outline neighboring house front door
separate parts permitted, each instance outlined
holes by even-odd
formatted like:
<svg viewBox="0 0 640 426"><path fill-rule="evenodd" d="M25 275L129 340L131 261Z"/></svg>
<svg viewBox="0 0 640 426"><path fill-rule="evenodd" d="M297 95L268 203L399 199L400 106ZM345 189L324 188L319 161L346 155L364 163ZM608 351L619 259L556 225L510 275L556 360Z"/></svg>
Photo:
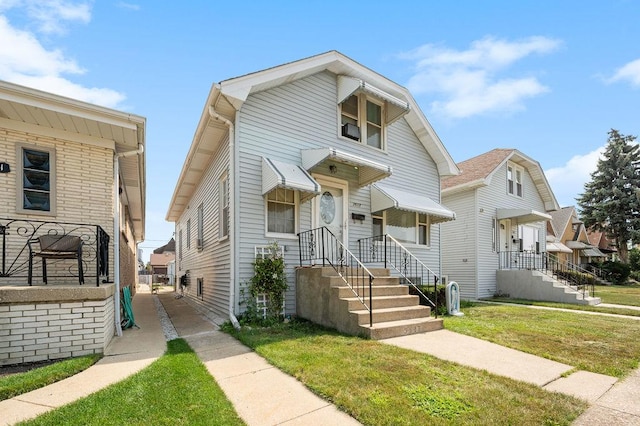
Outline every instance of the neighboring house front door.
<svg viewBox="0 0 640 426"><path fill-rule="evenodd" d="M346 182L328 178L315 176L316 180L321 184L321 193L314 199L314 213L315 227L325 227L331 231L339 241L346 245L347 223L345 219L347 208L348 188Z"/></svg>

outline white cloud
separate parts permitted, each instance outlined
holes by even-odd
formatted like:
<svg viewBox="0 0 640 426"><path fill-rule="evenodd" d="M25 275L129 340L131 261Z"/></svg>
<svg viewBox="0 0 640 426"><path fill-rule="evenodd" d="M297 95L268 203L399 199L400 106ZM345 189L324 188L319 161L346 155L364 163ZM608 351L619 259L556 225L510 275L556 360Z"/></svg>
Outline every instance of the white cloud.
<svg viewBox="0 0 640 426"><path fill-rule="evenodd" d="M550 90L533 77L512 78L504 76L504 71L519 60L533 54L547 54L559 48L561 41L544 37L532 37L514 42L488 37L472 42L468 50L459 51L430 44L424 45L412 51L401 54L400 57L415 62L415 73L409 80L407 86L414 94L435 93L440 95L441 99L434 101L431 106L432 112L456 118L460 118L493 111L514 111L524 108L522 101L527 98L539 95Z"/></svg>
<svg viewBox="0 0 640 426"><path fill-rule="evenodd" d="M640 87L640 58L624 65L621 68L617 69L613 76L607 80L608 83L612 83L620 81L625 81L629 83L634 87Z"/></svg>
<svg viewBox="0 0 640 426"><path fill-rule="evenodd" d="M141 9L141 6L137 4L129 3L121 1L117 3L117 6L121 8L126 9L137 11Z"/></svg>
<svg viewBox="0 0 640 426"><path fill-rule="evenodd" d="M125 95L114 90L105 88L86 87L71 81L66 75L80 75L86 72L75 60L66 56L61 49L47 49L40 41L35 33L13 26L6 15L0 15L0 79L22 85L84 101L108 107L116 107L126 99ZM25 8L30 16L38 22L41 30L49 32L53 29L47 22L51 19L58 19L56 25L60 25L63 20L79 20L83 22L90 22L90 11L86 3L75 5L68 2L56 1L45 2L0 0L0 11L15 7Z"/></svg>
<svg viewBox="0 0 640 426"><path fill-rule="evenodd" d="M591 180L591 175L597 168L597 164L605 150L604 146L584 155L577 155L573 157L563 166L549 169L544 172L561 207L564 206L576 205L576 199L578 195L584 192L584 185Z"/></svg>

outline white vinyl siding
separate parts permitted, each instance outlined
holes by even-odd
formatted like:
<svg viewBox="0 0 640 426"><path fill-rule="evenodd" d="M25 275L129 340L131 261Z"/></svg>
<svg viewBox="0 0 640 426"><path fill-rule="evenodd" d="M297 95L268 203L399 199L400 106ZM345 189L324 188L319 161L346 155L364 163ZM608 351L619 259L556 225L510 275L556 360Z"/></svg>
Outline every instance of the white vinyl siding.
<svg viewBox="0 0 640 426"><path fill-rule="evenodd" d="M491 297L497 292L496 271L499 266L499 255L494 248L495 234L494 222L498 209L530 209L545 212L544 203L538 192L533 190L523 191L523 198L509 194L508 166L512 163L507 163L496 170L489 186L443 197L443 203L457 213L457 220L442 225L446 242L443 246L443 269L450 279L457 281L460 285L462 299ZM539 230L538 236L540 244L540 250L544 251L544 241L546 237L546 225L542 222L526 224ZM521 168L522 188L535 188L534 182L526 169ZM514 191L517 191L514 172Z"/></svg>
<svg viewBox="0 0 640 426"><path fill-rule="evenodd" d="M212 317L223 321L228 319L230 288L230 247L228 238L218 239L222 231L220 208L224 203L219 199L220 191L220 178L227 175L229 164L229 149L226 141L214 154L211 162L189 201L190 208L186 209L176 223L176 230L185 229L187 221L196 220L198 224L202 222L202 230L198 229L198 236L206 245L206 250L190 250L184 253L182 259L178 264L177 279L189 272L190 284L185 290L185 296L190 298L194 303L203 309L211 312ZM201 293L198 297L198 279L201 279ZM201 214L202 220L198 219Z"/></svg>
<svg viewBox="0 0 640 426"><path fill-rule="evenodd" d="M266 232L265 198L261 192L261 157L267 157L294 164L300 164L300 150L324 147L333 147L393 167L393 175L385 180L385 184L404 189L410 186L412 190L440 202L439 179L435 164L404 119L399 119L387 128L387 153L336 135L336 76L326 71L279 87L249 96L238 116L236 127L238 147L239 222L241 227L238 255L238 274L235 282L246 283L253 274L252 264L255 246L269 245L273 240ZM373 223L370 208L370 190L368 186L360 187L356 184L358 171L353 167L338 163L336 173L331 174L328 167L314 172L349 181L349 209L345 214L348 230L350 250L357 254L357 239L371 237ZM286 246L285 257L289 289L286 296L286 313L295 313L295 268L299 263L298 241L295 235L290 238L277 238L279 245ZM439 274L439 224L431 227L431 248L412 244L410 249L435 272ZM300 232L311 229L311 201L299 205L298 227ZM352 213L365 215L363 222L350 220Z"/></svg>

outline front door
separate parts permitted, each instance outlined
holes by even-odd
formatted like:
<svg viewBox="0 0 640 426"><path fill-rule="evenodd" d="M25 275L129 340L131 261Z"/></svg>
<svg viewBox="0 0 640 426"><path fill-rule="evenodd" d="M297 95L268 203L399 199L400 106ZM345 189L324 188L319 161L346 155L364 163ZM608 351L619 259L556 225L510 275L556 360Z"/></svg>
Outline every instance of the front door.
<svg viewBox="0 0 640 426"><path fill-rule="evenodd" d="M315 177L321 186L321 193L314 199L314 211L315 227L325 227L331 231L339 241L345 244L346 238L346 224L345 215L348 192L346 183L336 180L319 177Z"/></svg>
<svg viewBox="0 0 640 426"><path fill-rule="evenodd" d="M505 252L509 252L511 249L511 221L507 219L508 220L501 220L499 226L500 226L499 243L498 241L499 247L498 251Z"/></svg>

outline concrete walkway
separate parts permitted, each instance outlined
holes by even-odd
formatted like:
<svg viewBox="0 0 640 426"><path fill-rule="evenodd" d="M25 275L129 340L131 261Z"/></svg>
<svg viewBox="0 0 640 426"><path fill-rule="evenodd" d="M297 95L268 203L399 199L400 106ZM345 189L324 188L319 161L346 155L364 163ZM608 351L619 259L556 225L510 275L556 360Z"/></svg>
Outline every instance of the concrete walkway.
<svg viewBox="0 0 640 426"><path fill-rule="evenodd" d="M122 337L115 337L105 351L105 356L95 364L86 370L69 378L8 400L0 401L0 423L9 425L36 417L41 414L72 402L112 384L122 380L149 365L166 351L166 344L151 293L138 292L132 302L135 320L139 327L125 330Z"/></svg>
<svg viewBox="0 0 640 426"><path fill-rule="evenodd" d="M310 391L294 378L283 373L233 338L219 331L215 325L184 299L176 299L175 293L160 293L157 297L143 287L133 299L135 318L140 329L126 329L123 336L115 338L107 349L104 358L84 372L49 386L0 403L0 424L12 424L35 417L47 411L59 407L125 378L145 367L164 353L166 346L165 336L184 338L194 350L233 404L240 417L249 425L356 425L360 423ZM592 405L574 424L579 425L640 425L640 369L618 384L615 378L587 372L578 371L562 378L574 367L510 349L478 339L445 330L384 340L382 342L429 354L433 356L540 386L548 390L569 394L589 401ZM158 300L162 306L156 307Z"/></svg>
<svg viewBox="0 0 640 426"><path fill-rule="evenodd" d="M359 425L360 423L338 409L330 403L315 395L297 380L274 367L234 338L218 330L216 326L199 314L183 299L176 299L173 294L160 294L159 298L178 335L186 340L203 362L208 370L233 404L239 416L249 425Z"/></svg>

